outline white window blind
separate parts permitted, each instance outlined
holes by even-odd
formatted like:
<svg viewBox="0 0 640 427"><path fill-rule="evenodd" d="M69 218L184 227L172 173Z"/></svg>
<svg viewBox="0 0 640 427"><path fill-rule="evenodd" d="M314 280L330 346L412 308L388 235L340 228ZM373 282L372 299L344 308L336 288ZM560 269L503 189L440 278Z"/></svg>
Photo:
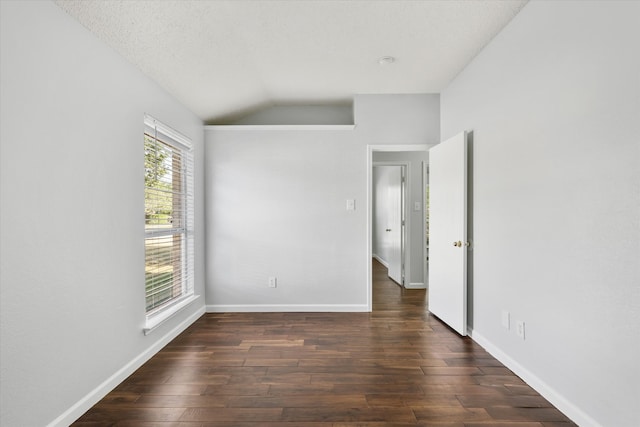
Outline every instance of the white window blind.
<svg viewBox="0 0 640 427"><path fill-rule="evenodd" d="M145 115L144 149L145 159L145 290L147 319L162 312L176 304L193 295L194 271L194 200L193 153L191 141L181 134L159 122L151 116Z"/></svg>

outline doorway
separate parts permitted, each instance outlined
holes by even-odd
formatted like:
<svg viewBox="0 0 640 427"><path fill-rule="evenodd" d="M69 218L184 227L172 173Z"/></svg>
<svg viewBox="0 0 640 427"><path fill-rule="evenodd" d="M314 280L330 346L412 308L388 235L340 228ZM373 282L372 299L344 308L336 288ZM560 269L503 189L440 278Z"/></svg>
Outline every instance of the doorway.
<svg viewBox="0 0 640 427"><path fill-rule="evenodd" d="M388 269L388 277L401 286L405 285L405 269L406 217L407 171L409 167L409 163L378 162L374 160L373 166L372 217L372 256Z"/></svg>
<svg viewBox="0 0 640 427"><path fill-rule="evenodd" d="M428 160L428 150L431 145L421 144L414 145L367 145L367 183L368 187L367 196L367 228L368 232L367 253L367 303L370 312L372 308L372 261L374 253L373 249L374 219L373 191L374 163L379 167L381 162L390 165L406 165L405 197L402 203L405 213L403 254L404 262L404 287L408 289L414 288L421 289L427 288L426 281L428 264L426 262L426 235L424 229L425 219L425 179L424 174Z"/></svg>

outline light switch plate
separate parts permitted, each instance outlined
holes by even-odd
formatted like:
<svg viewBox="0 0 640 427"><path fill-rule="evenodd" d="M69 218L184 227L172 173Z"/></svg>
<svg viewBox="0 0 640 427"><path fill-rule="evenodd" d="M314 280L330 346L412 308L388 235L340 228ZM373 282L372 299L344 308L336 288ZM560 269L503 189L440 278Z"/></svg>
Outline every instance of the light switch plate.
<svg viewBox="0 0 640 427"><path fill-rule="evenodd" d="M355 199L347 199L346 202L346 210L349 211L355 211Z"/></svg>
<svg viewBox="0 0 640 427"><path fill-rule="evenodd" d="M421 202L414 202L414 211L419 212L421 209Z"/></svg>
<svg viewBox="0 0 640 427"><path fill-rule="evenodd" d="M276 288L277 286L277 278L275 277L269 277L268 280L268 287L272 288Z"/></svg>

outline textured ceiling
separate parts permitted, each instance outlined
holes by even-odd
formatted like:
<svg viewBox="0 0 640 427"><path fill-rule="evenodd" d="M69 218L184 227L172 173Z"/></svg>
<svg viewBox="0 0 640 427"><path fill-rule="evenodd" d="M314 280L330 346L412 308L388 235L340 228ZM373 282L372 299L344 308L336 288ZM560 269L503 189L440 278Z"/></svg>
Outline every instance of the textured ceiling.
<svg viewBox="0 0 640 427"><path fill-rule="evenodd" d="M323 104L349 101L355 93L436 93L441 91L471 60L525 5L526 0L428 1L267 1L172 1L56 0L57 4L158 83L206 122L221 123L262 106L277 103ZM395 56L396 62L389 65L378 65L378 59L386 55Z"/></svg>

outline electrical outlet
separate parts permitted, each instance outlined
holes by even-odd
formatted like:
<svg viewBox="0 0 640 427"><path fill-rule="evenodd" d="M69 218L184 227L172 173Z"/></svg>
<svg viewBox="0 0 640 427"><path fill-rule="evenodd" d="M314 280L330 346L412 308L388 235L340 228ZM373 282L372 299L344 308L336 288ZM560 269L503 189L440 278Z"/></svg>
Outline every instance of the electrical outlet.
<svg viewBox="0 0 640 427"><path fill-rule="evenodd" d="M524 340L525 338L525 322L523 321L517 321L517 331L516 329L517 336L518 336Z"/></svg>
<svg viewBox="0 0 640 427"><path fill-rule="evenodd" d="M269 277L268 280L268 287L271 288L276 288L277 286L277 278L275 277Z"/></svg>
<svg viewBox="0 0 640 427"><path fill-rule="evenodd" d="M510 315L509 311L505 310L502 310L501 317L501 323L504 328L508 330L510 329Z"/></svg>

